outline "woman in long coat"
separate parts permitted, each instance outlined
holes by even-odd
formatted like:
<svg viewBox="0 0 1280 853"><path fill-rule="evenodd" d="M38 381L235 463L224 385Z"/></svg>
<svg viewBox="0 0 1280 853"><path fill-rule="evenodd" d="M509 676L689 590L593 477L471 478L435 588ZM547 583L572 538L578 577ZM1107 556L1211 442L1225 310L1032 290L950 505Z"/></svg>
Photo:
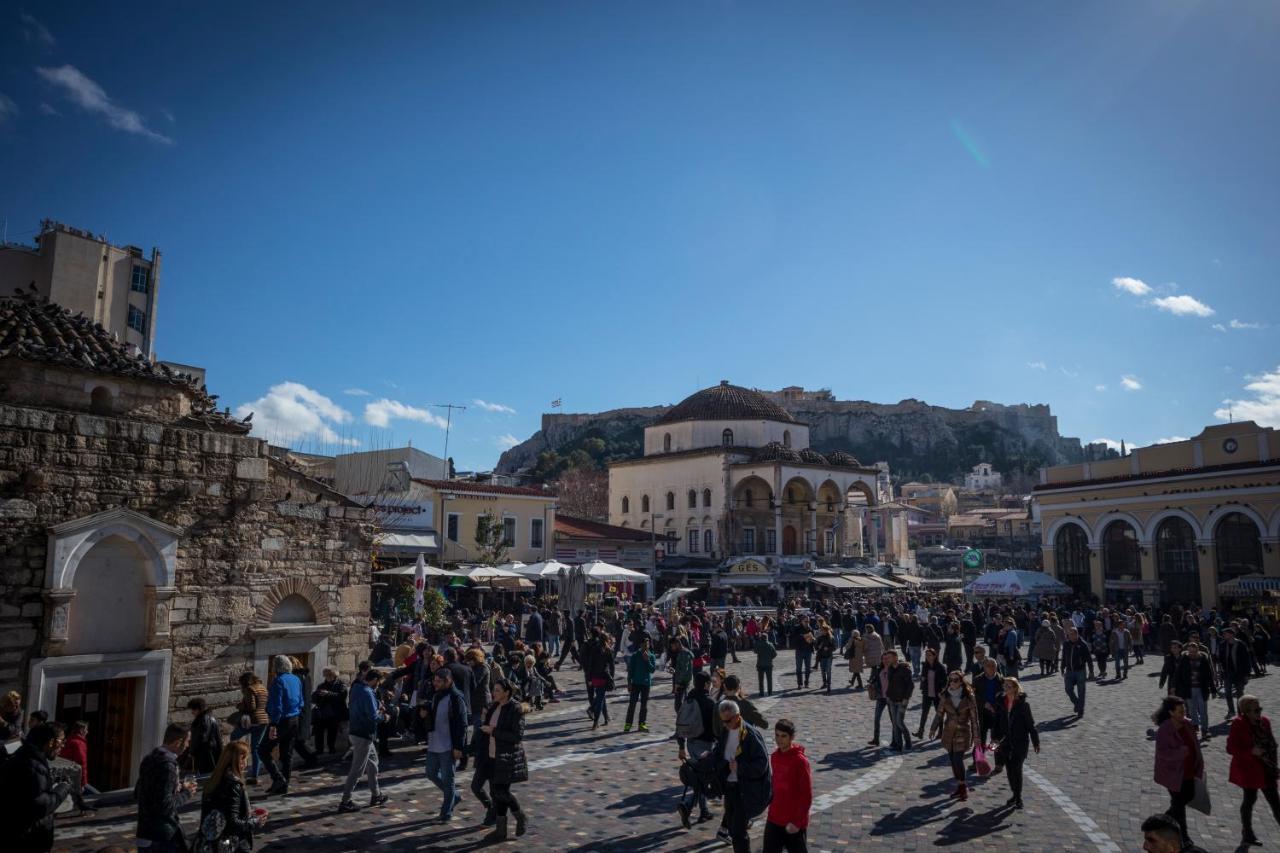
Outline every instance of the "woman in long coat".
<svg viewBox="0 0 1280 853"><path fill-rule="evenodd" d="M1036 753L1040 753L1040 741L1034 720L1024 691L1016 678L1008 677L1003 680L1004 695L997 705L997 730L1002 737L996 751L996 770L1006 767L1012 796L1005 804L1018 809L1023 808L1022 795L1023 782L1022 767L1029 753L1029 746L1033 746Z"/></svg>
<svg viewBox="0 0 1280 853"><path fill-rule="evenodd" d="M851 638L846 647L845 654L849 661L848 666L850 674L850 686L856 685L855 689L862 687L862 674L865 667L866 655L865 643L862 638L860 631L854 630L851 634Z"/></svg>
<svg viewBox="0 0 1280 853"><path fill-rule="evenodd" d="M950 673L938 707L939 713L933 727L941 729L940 741L949 758L957 785L952 797L967 801L967 789L965 781L965 758L973 746L978 727L978 710L973 690L965 681L962 673L957 670Z"/></svg>
<svg viewBox="0 0 1280 853"><path fill-rule="evenodd" d="M1261 714L1262 708L1257 697L1245 694L1238 701L1238 714L1231 722L1226 747L1227 752L1232 756L1228 781L1244 790L1241 810L1242 830L1241 847L1259 843L1252 826L1252 812L1260 792L1266 800L1276 821L1280 824L1280 794L1277 790L1277 744L1269 719Z"/></svg>
<svg viewBox="0 0 1280 853"><path fill-rule="evenodd" d="M508 836L508 811L515 816L515 836L522 836L526 831L526 815L511 791L511 785L528 780L528 764L522 743L525 729L524 711L520 704L513 700L513 685L506 679L498 679L491 686L493 701L485 711L475 743L476 767L471 789L493 814L486 813L485 824L492 822L495 828L485 839L491 842L504 841ZM485 781L489 782L492 800L483 796L482 788Z"/></svg>
<svg viewBox="0 0 1280 853"><path fill-rule="evenodd" d="M1049 674L1056 655L1057 640L1047 619L1042 621L1035 635L1033 656L1039 660L1040 672L1042 676Z"/></svg>

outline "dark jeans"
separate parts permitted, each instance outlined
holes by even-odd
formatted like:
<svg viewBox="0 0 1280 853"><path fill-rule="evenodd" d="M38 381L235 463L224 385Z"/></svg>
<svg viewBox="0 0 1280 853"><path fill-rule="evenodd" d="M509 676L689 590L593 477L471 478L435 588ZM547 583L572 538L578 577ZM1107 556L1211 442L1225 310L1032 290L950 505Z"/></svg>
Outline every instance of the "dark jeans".
<svg viewBox="0 0 1280 853"><path fill-rule="evenodd" d="M733 782L726 782L723 799L724 811L722 824L728 829L732 843L734 853L750 853L750 843L747 824L748 820L743 803L741 789L739 783Z"/></svg>
<svg viewBox="0 0 1280 853"><path fill-rule="evenodd" d="M821 676L822 686L829 690L832 685L832 669L833 659L829 657L818 659L818 664Z"/></svg>
<svg viewBox="0 0 1280 853"><path fill-rule="evenodd" d="M785 827L771 822L766 822L764 831L763 846L764 853L781 853L785 851L789 853L807 853L806 830L802 828L796 834L788 833Z"/></svg>
<svg viewBox="0 0 1280 853"><path fill-rule="evenodd" d="M629 699L625 722L628 727L632 724L636 706L638 700L640 706L638 723L643 726L647 720L647 706L650 689L650 685L642 685L632 684L629 689Z"/></svg>
<svg viewBox="0 0 1280 853"><path fill-rule="evenodd" d="M1085 670L1072 670L1064 673L1064 686L1068 697L1072 702L1073 708L1077 714L1083 714L1085 707L1087 680Z"/></svg>
<svg viewBox="0 0 1280 853"><path fill-rule="evenodd" d="M880 737L881 721L888 704L886 699L880 698L875 700L873 739L879 741Z"/></svg>
<svg viewBox="0 0 1280 853"><path fill-rule="evenodd" d="M340 725L339 720L313 720L315 752L319 754L325 752L327 742L327 751L332 754L336 749L337 737Z"/></svg>
<svg viewBox="0 0 1280 853"><path fill-rule="evenodd" d="M919 732L925 732L925 728L931 711L935 711L935 716L938 716L937 711L939 703L938 698L922 697L922 703L920 721L918 729Z"/></svg>
<svg viewBox="0 0 1280 853"><path fill-rule="evenodd" d="M1099 652L1095 654L1095 658L1097 666L1097 676L1099 680L1105 678L1107 674L1107 662L1108 654Z"/></svg>
<svg viewBox="0 0 1280 853"><path fill-rule="evenodd" d="M767 669L757 669L759 685L759 693L763 695L771 695L773 690L773 674L772 668Z"/></svg>
<svg viewBox="0 0 1280 853"><path fill-rule="evenodd" d="M518 802L512 793L510 783L504 784L491 781L490 786L496 816L500 818L506 817L508 810L517 815L522 813Z"/></svg>
<svg viewBox="0 0 1280 853"><path fill-rule="evenodd" d="M984 704L980 707L979 720L979 736L982 743L985 744L990 743L990 735L994 731L996 722L995 713L986 709Z"/></svg>
<svg viewBox="0 0 1280 853"><path fill-rule="evenodd" d="M807 650L803 651L799 649L795 653L795 662L797 682L797 687L802 687L807 686L809 681L812 667L812 654Z"/></svg>
<svg viewBox="0 0 1280 853"><path fill-rule="evenodd" d="M1025 756L1014 760L1010 760L1006 767L1006 771L1012 796L1020 800L1022 796L1023 784L1023 765L1025 761Z"/></svg>
<svg viewBox="0 0 1280 853"><path fill-rule="evenodd" d="M591 711L592 718L597 721L608 721L608 711L606 702L607 692L604 687L588 687L589 706Z"/></svg>
<svg viewBox="0 0 1280 853"><path fill-rule="evenodd" d="M689 690L689 683L674 683L674 703L675 711L678 713Z"/></svg>
<svg viewBox="0 0 1280 853"><path fill-rule="evenodd" d="M283 719L274 726L276 738L272 738L270 728L259 746L259 755L261 763L276 784L288 784L291 776L293 746L298 733L299 717L295 716ZM272 749L278 747L280 760L278 767L271 755Z"/></svg>
<svg viewBox="0 0 1280 853"><path fill-rule="evenodd" d="M1176 792L1170 790L1170 805L1167 813L1177 821L1181 829L1184 842L1189 841L1189 835L1187 830L1186 811L1187 804L1195 797L1195 779L1185 779L1180 790Z"/></svg>
<svg viewBox="0 0 1280 853"><path fill-rule="evenodd" d="M575 663L581 663L577 653L577 645L576 641L570 641L563 644L563 647L556 664L557 668L562 665L566 657L571 656Z"/></svg>

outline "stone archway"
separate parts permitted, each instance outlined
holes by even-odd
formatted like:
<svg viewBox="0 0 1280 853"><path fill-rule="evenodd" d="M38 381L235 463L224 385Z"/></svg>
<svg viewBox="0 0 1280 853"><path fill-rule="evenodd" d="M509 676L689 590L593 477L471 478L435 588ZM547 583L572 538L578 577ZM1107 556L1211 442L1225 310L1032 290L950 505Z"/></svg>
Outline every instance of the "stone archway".
<svg viewBox="0 0 1280 853"><path fill-rule="evenodd" d="M255 627L266 628L272 625L295 624L327 625L330 621L330 612L326 596L318 587L306 580L297 578L289 578L280 582L266 594L255 610ZM288 618L301 611L296 605L296 599L301 599L310 609L312 616L310 620L304 621Z"/></svg>

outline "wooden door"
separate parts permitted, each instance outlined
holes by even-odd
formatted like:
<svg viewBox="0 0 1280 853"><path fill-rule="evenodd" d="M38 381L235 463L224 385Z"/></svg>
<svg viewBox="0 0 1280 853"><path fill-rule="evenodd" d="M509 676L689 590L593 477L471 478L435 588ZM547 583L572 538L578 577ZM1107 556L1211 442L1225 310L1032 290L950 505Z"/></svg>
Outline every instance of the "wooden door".
<svg viewBox="0 0 1280 853"><path fill-rule="evenodd" d="M792 526L789 525L784 527L783 536L783 553L786 555L795 555L797 552L797 530Z"/></svg>
<svg viewBox="0 0 1280 853"><path fill-rule="evenodd" d="M88 723L87 754L89 783L103 792L129 788L135 732L136 701L138 678L121 678L59 685L55 719L67 725L79 720Z"/></svg>

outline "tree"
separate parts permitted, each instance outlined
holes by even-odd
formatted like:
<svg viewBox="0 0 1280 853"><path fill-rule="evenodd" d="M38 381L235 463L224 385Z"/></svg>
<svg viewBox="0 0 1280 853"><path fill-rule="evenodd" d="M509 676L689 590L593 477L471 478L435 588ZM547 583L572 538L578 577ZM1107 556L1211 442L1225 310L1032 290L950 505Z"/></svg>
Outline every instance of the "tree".
<svg viewBox="0 0 1280 853"><path fill-rule="evenodd" d="M556 484L558 513L598 521L607 522L609 513L608 500L608 475L606 471L590 469L574 468L562 474Z"/></svg>
<svg viewBox="0 0 1280 853"><path fill-rule="evenodd" d="M478 555L479 562L489 565L498 565L506 561L507 549L504 521L496 517L492 511L487 511L478 516L475 537L478 550Z"/></svg>

